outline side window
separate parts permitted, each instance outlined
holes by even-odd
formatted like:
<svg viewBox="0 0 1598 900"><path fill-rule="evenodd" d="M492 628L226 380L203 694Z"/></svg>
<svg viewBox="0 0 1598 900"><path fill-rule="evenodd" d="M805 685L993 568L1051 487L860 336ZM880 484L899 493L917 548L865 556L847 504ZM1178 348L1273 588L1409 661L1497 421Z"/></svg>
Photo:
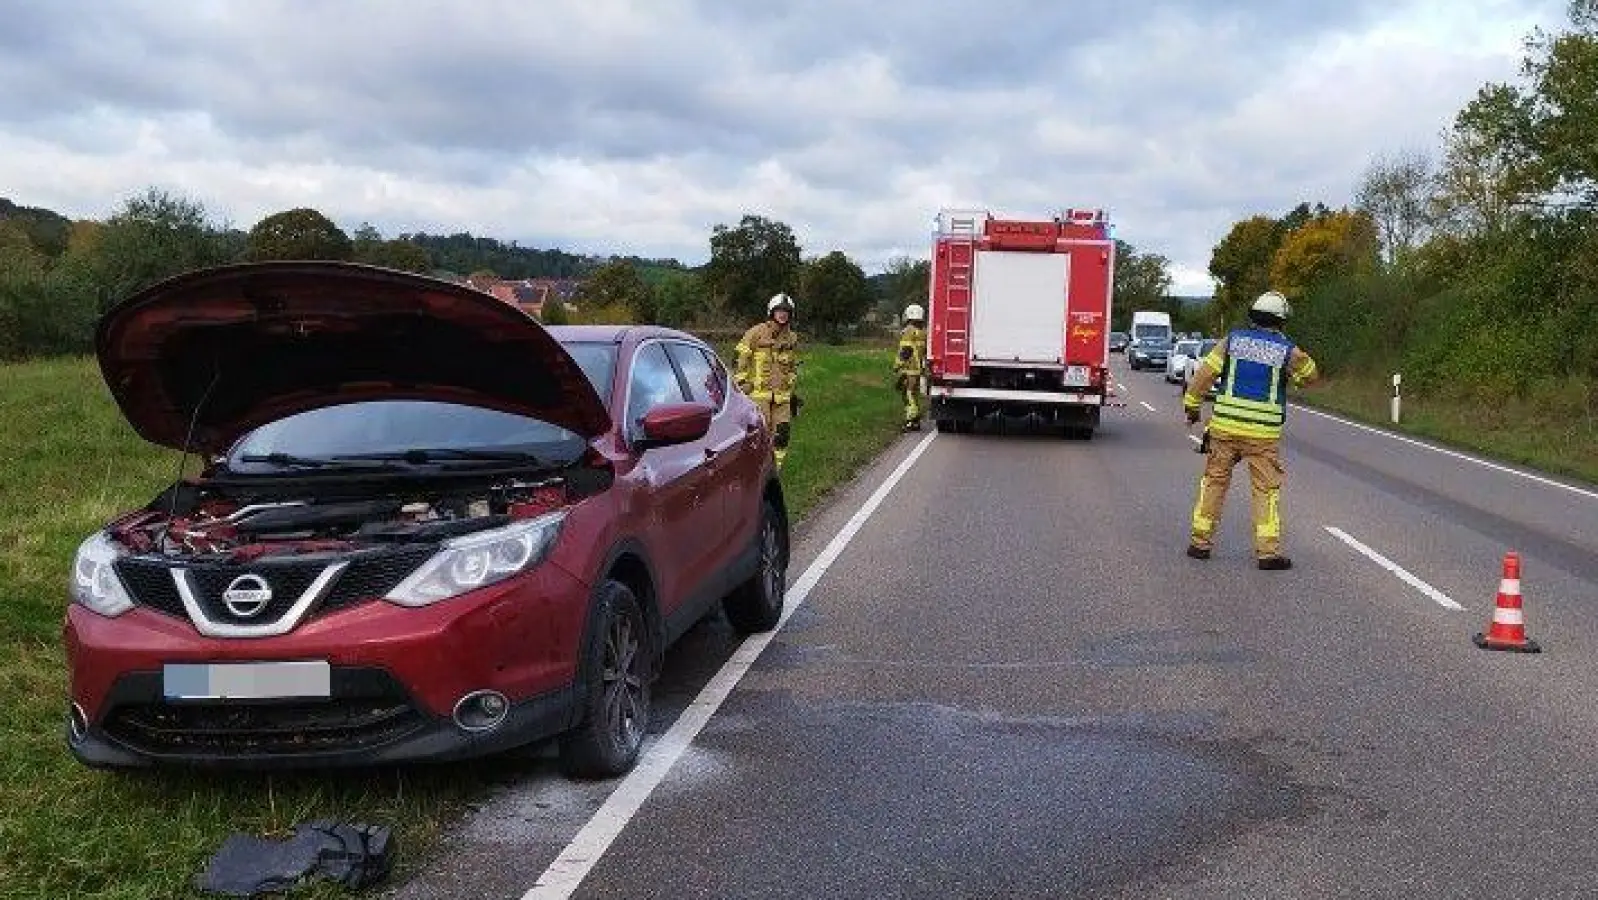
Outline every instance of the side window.
<svg viewBox="0 0 1598 900"><path fill-rule="evenodd" d="M712 370L715 378L717 395L724 401L728 394L731 377L723 362L710 350L701 350Z"/></svg>
<svg viewBox="0 0 1598 900"><path fill-rule="evenodd" d="M680 368L694 401L707 403L720 410L725 398L724 380L700 349L694 346L679 342L668 343L669 352Z"/></svg>
<svg viewBox="0 0 1598 900"><path fill-rule="evenodd" d="M639 421L651 408L664 403L681 402L685 400L677 374L661 343L650 343L637 352L631 373L626 418L629 434L636 435Z"/></svg>

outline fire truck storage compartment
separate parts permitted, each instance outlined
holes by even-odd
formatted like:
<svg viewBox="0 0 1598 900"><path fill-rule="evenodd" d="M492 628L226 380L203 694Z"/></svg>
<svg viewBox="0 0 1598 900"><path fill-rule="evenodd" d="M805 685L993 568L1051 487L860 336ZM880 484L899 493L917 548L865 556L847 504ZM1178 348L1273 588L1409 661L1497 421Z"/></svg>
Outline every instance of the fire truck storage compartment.
<svg viewBox="0 0 1598 900"><path fill-rule="evenodd" d="M1061 368L1067 312L1066 292L1068 283L1070 254L1060 253L986 250L977 252L971 331L971 356L974 366L985 362L1040 365L1051 368Z"/></svg>

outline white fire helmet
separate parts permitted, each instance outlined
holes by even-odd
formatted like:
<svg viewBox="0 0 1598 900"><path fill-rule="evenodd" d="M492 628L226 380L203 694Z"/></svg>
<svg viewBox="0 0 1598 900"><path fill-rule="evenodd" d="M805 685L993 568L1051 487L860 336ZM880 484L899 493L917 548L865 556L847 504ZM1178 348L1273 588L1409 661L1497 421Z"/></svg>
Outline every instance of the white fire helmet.
<svg viewBox="0 0 1598 900"><path fill-rule="evenodd" d="M1251 307L1253 311L1271 315L1283 320L1287 319L1291 314L1291 308L1285 296L1275 291L1270 291L1260 295Z"/></svg>

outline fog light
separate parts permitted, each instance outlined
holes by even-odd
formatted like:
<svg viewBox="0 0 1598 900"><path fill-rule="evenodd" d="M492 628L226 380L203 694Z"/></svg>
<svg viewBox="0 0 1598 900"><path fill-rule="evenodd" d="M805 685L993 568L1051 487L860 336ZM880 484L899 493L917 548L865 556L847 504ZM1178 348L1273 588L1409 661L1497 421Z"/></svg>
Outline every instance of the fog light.
<svg viewBox="0 0 1598 900"><path fill-rule="evenodd" d="M458 727L468 732L480 732L490 730L502 724L509 710L509 704L505 696L495 691L483 690L473 692L461 698L454 708L453 718Z"/></svg>
<svg viewBox="0 0 1598 900"><path fill-rule="evenodd" d="M88 728L88 723L86 714L82 707L75 702L70 702L69 707L68 721L70 738L75 743L81 742L86 736Z"/></svg>

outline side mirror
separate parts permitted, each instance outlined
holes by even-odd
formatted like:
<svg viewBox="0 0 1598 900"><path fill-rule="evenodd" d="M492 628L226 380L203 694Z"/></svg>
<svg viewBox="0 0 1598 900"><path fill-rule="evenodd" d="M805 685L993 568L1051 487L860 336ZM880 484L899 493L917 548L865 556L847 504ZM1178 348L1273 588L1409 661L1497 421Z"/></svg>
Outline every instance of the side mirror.
<svg viewBox="0 0 1598 900"><path fill-rule="evenodd" d="M670 446L699 440L708 433L715 411L710 405L698 403L671 403L659 405L651 409L640 421L643 438L635 444L640 451L658 447Z"/></svg>

